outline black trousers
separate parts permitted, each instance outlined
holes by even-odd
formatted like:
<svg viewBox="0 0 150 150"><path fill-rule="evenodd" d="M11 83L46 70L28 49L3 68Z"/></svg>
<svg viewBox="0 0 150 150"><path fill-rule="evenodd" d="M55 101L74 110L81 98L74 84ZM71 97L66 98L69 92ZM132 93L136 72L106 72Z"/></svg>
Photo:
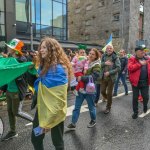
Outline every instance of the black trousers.
<svg viewBox="0 0 150 150"><path fill-rule="evenodd" d="M63 139L64 127L64 122L59 123L57 126L56 126L52 128L50 132L51 132L51 136L53 144L54 145L56 150L64 150L64 143ZM32 131L31 140L35 150L44 150L43 141L43 140L45 136L45 134L43 134L39 136L35 136L32 128ZM38 127L39 125L38 115L38 111L36 111L36 112L33 123L33 128Z"/></svg>
<svg viewBox="0 0 150 150"><path fill-rule="evenodd" d="M95 103L99 103L98 102L100 98L100 84L96 84L96 94Z"/></svg>
<svg viewBox="0 0 150 150"><path fill-rule="evenodd" d="M136 86L138 87L132 86L133 94L133 98L132 102L133 110L134 113L138 113L138 99L139 93L140 91L143 98L143 109L146 108L147 108L147 106L149 98L149 86Z"/></svg>

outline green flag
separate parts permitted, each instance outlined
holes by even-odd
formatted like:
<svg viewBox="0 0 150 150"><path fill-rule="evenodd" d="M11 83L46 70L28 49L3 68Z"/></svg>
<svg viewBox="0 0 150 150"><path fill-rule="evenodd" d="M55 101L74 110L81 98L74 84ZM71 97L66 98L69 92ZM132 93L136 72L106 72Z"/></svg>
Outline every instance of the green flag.
<svg viewBox="0 0 150 150"><path fill-rule="evenodd" d="M33 65L33 63L32 62L28 62L20 63L14 58L10 57L11 58L0 58L0 87L6 84L7 84L21 75L26 72L29 68L29 66Z"/></svg>

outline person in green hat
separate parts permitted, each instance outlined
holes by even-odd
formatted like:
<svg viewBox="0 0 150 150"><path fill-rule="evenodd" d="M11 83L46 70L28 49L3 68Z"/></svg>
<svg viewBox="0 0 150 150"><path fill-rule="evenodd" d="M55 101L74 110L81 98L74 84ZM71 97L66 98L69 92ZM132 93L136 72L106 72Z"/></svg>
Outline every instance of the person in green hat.
<svg viewBox="0 0 150 150"><path fill-rule="evenodd" d="M27 83L25 74L23 74L15 79L9 83L7 85L5 91L6 89L6 96L7 106L8 116L9 120L10 130L2 139L2 141L8 140L18 136L18 135L16 131L16 117L20 117L29 121L33 121L33 117L28 114L22 111L22 109L23 99L25 98L27 89L28 87L28 83ZM24 43L18 39L13 39L8 43L5 44L10 48L8 50L9 56L14 58L20 63L25 62L27 61L25 57L24 57L22 52L22 48L24 45ZM3 88L0 88L0 94L1 92Z"/></svg>

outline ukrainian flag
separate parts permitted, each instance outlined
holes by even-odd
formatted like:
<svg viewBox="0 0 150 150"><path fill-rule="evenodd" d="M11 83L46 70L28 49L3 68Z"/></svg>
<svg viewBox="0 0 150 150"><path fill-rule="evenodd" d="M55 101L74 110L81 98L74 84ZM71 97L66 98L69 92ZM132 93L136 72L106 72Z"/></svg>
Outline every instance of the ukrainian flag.
<svg viewBox="0 0 150 150"><path fill-rule="evenodd" d="M38 94L37 99L37 105L39 122L39 126L43 128L52 128L54 127L61 122L65 120L67 111L67 95L68 79L66 71L63 66L59 64L60 65L57 65L55 71L54 69L50 69L46 75L44 76L39 77L35 82L34 87ZM38 73L40 74L41 70L39 69Z"/></svg>
<svg viewBox="0 0 150 150"><path fill-rule="evenodd" d="M106 50L106 48L108 45L112 45L112 33L107 41L107 42L106 46L101 50L105 52Z"/></svg>

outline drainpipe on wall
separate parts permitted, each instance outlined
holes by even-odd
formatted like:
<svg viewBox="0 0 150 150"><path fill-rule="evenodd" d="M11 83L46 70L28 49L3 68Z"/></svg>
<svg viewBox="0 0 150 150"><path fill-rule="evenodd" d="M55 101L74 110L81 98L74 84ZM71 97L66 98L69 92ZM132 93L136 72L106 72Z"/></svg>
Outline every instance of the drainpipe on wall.
<svg viewBox="0 0 150 150"><path fill-rule="evenodd" d="M34 50L33 47L33 32L32 19L32 0L30 0L30 40L31 44L30 42L31 46L31 50L33 51Z"/></svg>

